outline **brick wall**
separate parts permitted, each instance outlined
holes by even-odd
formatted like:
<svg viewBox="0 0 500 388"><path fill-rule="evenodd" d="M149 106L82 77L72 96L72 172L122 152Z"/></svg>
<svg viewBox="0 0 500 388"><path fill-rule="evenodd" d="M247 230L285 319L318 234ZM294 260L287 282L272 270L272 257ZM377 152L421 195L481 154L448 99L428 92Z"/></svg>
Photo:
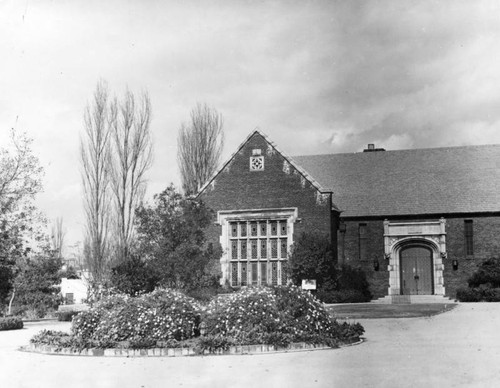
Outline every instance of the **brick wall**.
<svg viewBox="0 0 500 388"><path fill-rule="evenodd" d="M500 255L500 217L494 216L452 217L454 216L443 216L446 220L446 235L447 257L443 260L444 268L444 283L446 295L454 298L458 287L467 286L467 280L481 262L488 258ZM375 298L387 295L387 290L389 286L387 263L384 258L383 220L358 220L354 221L345 221L346 228L345 237L339 231L339 263L344 259L347 264L354 266L361 266L365 272L370 283L372 292ZM472 220L474 237L474 256L465 256L464 220ZM365 260L360 260L358 227L360 223L366 223L367 254ZM374 271L373 260L379 260L379 271ZM458 267L455 271L452 264L454 259L458 261ZM422 219L405 219L405 221L422 221ZM344 240L344 258L342 256L342 242ZM433 218L437 221L441 216Z"/></svg>
<svg viewBox="0 0 500 388"><path fill-rule="evenodd" d="M498 257L500 252L500 217L496 216L489 216L477 217L466 218L453 218L447 219L446 227L447 233L447 245L448 257L444 260L445 268L444 276L445 280L446 294L452 297L456 296L456 290L458 287L467 286L467 280L469 277L484 260L494 256ZM473 239L474 247L474 255L470 256L466 256L465 252L464 231L464 220L472 220L474 237ZM453 270L452 263L455 258L458 262L458 270Z"/></svg>
<svg viewBox="0 0 500 388"><path fill-rule="evenodd" d="M290 165L284 165L285 160L283 156L268 144L265 138L256 132L216 177L200 196L205 203L216 212L220 210L236 210L297 207L299 221L294 224L294 239L304 231L310 232L314 231L327 235L336 247L336 233L331 233L332 230L336 230L337 220L337 212L332 217L331 206L331 198L318 198L316 189L307 181ZM260 149L264 159L264 171L250 171L250 158L254 149ZM208 237L210 241L218 243L221 232L221 227L213 224L208 231Z"/></svg>
<svg viewBox="0 0 500 388"><path fill-rule="evenodd" d="M345 233L339 232L339 263L344 263L356 267L361 267L365 273L370 284L370 290L375 298L381 297L387 295L389 286L389 273L387 269L387 263L384 257L384 229L383 220L369 221L361 220L363 221L345 221ZM359 238L359 223L366 224L366 231L365 237L367 246L366 257L360 259ZM376 271L374 267L374 261L378 261L380 270ZM342 242L344 239L344 255L342 255Z"/></svg>

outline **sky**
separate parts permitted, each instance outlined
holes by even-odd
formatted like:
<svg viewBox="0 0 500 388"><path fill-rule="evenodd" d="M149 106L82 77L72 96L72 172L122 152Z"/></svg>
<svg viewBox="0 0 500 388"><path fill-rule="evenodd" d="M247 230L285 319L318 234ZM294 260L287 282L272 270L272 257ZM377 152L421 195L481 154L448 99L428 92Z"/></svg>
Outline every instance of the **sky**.
<svg viewBox="0 0 500 388"><path fill-rule="evenodd" d="M500 1L438 0L281 1L245 0L210 1L98 0L22 1L0 0L0 146L6 142L11 128L26 132L33 140L33 149L45 170L44 191L37 197L37 204L50 221L63 216L68 250L82 239L84 225L80 171L79 144L83 128L83 112L99 80L106 80L112 93L121 96L127 87L137 95L146 90L151 98L153 114L151 128L154 140L154 163L148 173L147 201L171 183L180 183L176 159L177 131L197 102L210 104L223 115L226 139L223 160L228 158L248 135L257 128L264 132L288 155L298 155L362 151L369 142L389 150L500 143Z"/></svg>

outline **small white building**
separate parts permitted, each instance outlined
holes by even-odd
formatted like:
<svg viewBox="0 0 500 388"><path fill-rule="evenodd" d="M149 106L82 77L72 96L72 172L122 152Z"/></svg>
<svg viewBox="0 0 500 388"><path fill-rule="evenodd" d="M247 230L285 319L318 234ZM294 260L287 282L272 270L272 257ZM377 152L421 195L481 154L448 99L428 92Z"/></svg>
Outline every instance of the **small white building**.
<svg viewBox="0 0 500 388"><path fill-rule="evenodd" d="M80 304L84 303L87 298L88 284L87 277L83 273L79 279L74 279L62 278L60 286L60 292L64 299L64 304Z"/></svg>

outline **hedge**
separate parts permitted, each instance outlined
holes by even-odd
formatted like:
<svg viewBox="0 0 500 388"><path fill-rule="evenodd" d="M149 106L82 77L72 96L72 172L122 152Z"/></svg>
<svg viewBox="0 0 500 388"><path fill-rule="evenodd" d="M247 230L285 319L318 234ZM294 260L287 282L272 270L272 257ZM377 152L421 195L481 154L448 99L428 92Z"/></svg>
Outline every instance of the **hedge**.
<svg viewBox="0 0 500 388"><path fill-rule="evenodd" d="M21 318L17 317L8 317L4 318L0 318L0 331L5 330L11 330L22 329L23 327L23 322Z"/></svg>

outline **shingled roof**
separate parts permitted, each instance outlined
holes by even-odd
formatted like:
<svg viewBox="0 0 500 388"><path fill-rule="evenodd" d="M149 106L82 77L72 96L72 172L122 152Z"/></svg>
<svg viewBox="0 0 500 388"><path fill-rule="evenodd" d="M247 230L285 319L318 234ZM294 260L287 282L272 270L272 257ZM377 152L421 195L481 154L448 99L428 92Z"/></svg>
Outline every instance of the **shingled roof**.
<svg viewBox="0 0 500 388"><path fill-rule="evenodd" d="M391 151L352 153L305 156L296 156L292 158L323 186L333 188L333 201L343 212L344 217L384 216L399 215L418 215L455 213L500 212L500 145L486 145L484 146L472 146Z"/></svg>

